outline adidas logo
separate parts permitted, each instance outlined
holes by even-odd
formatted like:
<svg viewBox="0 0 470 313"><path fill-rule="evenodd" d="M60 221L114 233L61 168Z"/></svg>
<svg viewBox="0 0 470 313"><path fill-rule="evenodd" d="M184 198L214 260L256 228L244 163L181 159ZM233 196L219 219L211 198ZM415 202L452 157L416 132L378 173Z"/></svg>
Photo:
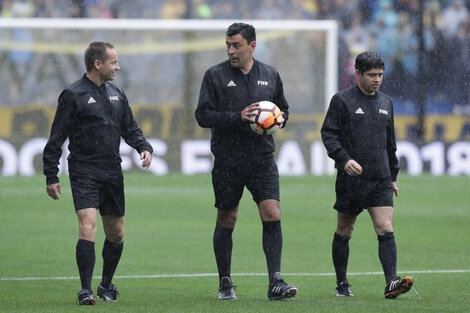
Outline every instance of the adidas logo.
<svg viewBox="0 0 470 313"><path fill-rule="evenodd" d="M237 86L232 80L227 84L227 87L230 87Z"/></svg>
<svg viewBox="0 0 470 313"><path fill-rule="evenodd" d="M360 108L359 108L354 112L357 114L364 114L364 111Z"/></svg>
<svg viewBox="0 0 470 313"><path fill-rule="evenodd" d="M88 101L88 104L95 103L96 103L96 100L92 97L90 97Z"/></svg>

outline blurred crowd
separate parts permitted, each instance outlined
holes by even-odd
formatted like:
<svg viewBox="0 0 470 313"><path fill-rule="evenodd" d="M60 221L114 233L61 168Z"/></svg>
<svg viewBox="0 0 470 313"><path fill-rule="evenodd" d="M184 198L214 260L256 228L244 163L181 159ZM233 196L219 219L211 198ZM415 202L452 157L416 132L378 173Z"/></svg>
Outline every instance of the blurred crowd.
<svg viewBox="0 0 470 313"><path fill-rule="evenodd" d="M339 23L340 29L339 60L339 88L345 88L354 83L354 59L357 54L365 50L374 50L381 54L386 63L386 78L382 90L394 96L402 113L410 113L416 108L418 81L423 78L426 83L428 113L463 113L470 114L470 0L273 0L240 0L236 1L204 0L9 0L0 0L0 17L93 18L207 19L270 19L334 19ZM420 12L420 2L424 3L423 13L424 47L424 77L418 77L419 41L417 34Z"/></svg>

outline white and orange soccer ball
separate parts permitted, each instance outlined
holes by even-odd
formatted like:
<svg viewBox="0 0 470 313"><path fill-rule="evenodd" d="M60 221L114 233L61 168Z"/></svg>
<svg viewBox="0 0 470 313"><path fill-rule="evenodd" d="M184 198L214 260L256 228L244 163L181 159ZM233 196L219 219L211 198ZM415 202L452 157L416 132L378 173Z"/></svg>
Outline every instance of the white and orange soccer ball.
<svg viewBox="0 0 470 313"><path fill-rule="evenodd" d="M260 107L256 115L253 120L250 124L251 129L255 132L261 135L267 135L272 134L279 129L284 121L281 110L277 106L277 105L269 101L258 101Z"/></svg>

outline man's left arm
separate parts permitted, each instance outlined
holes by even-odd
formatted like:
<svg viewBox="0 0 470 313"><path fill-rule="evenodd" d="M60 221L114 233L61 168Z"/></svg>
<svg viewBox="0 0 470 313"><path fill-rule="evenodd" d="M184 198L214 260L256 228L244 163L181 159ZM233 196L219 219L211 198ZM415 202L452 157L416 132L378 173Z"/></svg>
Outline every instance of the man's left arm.
<svg viewBox="0 0 470 313"><path fill-rule="evenodd" d="M394 187L394 191L397 196L398 193L398 188L396 182L399 170L399 162L396 153L397 148L396 143L394 127L394 120L393 105L391 105L391 113L389 126L387 130L387 151L390 171L391 177L392 182L395 182Z"/></svg>
<svg viewBox="0 0 470 313"><path fill-rule="evenodd" d="M147 169L149 165L150 167L151 157L153 152L153 148L143 135L142 130L138 126L135 120L127 99L124 94L124 101L123 116L121 128L121 135L127 144L136 150L140 154L142 162L142 166Z"/></svg>
<svg viewBox="0 0 470 313"><path fill-rule="evenodd" d="M282 113L284 120L282 126L281 124L281 128L285 128L289 115L289 105L285 97L283 89L283 84L281 79L279 73L276 73L276 89L275 94L273 98L273 102L279 107L282 112Z"/></svg>

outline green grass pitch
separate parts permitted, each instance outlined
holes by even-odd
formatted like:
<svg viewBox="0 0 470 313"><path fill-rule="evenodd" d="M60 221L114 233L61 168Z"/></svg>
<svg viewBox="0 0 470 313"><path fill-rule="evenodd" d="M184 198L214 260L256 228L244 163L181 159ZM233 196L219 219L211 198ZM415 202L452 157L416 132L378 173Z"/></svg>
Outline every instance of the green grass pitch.
<svg viewBox="0 0 470 313"><path fill-rule="evenodd" d="M78 228L72 202L68 178L62 177L63 195L59 201L52 200L45 194L45 179L41 176L0 178L0 312L218 312L469 312L470 260L470 177L434 177L427 175L416 177L401 175L399 179L400 195L395 200L394 227L398 250L398 270L401 275L409 274L415 278L415 287L408 293L394 300L383 299L384 280L378 257L376 237L367 211L360 215L350 244L349 279L355 296L351 298L334 297L335 280L330 251L336 220L335 211L331 208L334 200L334 177L281 177L281 204L284 241L282 268L285 280L299 288L298 298L287 301L273 302L266 299L267 287L266 265L261 243L261 225L258 212L247 190L240 205L239 218L235 231L232 271L239 301L216 301L217 289L216 267L212 247L212 240L216 211L214 207L210 175L183 176L175 174L162 177L140 173L126 173L126 231L124 252L114 280L120 292L117 304L99 302L93 307L81 307L76 304L76 293L80 288L75 261L75 248ZM93 284L96 289L101 273L101 250L104 238L99 224L96 245L97 256Z"/></svg>

